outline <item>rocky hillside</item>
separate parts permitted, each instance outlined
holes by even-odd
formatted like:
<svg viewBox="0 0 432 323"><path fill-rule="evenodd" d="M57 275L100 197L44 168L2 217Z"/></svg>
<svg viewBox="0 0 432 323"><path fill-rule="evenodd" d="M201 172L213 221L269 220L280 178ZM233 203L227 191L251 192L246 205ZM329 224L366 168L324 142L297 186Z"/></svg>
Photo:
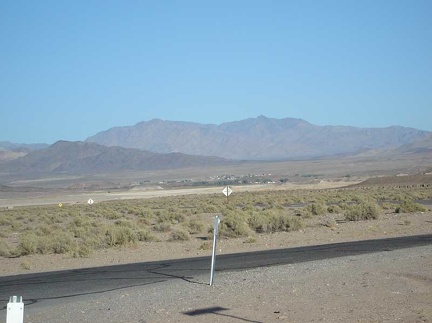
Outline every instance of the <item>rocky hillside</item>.
<svg viewBox="0 0 432 323"><path fill-rule="evenodd" d="M389 149L411 144L423 140L430 140L430 132L405 127L395 126L384 128L362 128L343 126L317 126L300 119L289 118L281 119L275 119L262 116L234 122L224 123L219 125L185 122L167 121L156 119L146 122L141 122L133 126L115 127L90 137L85 141L110 146L119 146L129 148L145 149L153 152L164 153L179 152L192 155L217 156L231 159L246 160L266 160L311 158L344 154L354 154L362 151L374 149Z"/></svg>

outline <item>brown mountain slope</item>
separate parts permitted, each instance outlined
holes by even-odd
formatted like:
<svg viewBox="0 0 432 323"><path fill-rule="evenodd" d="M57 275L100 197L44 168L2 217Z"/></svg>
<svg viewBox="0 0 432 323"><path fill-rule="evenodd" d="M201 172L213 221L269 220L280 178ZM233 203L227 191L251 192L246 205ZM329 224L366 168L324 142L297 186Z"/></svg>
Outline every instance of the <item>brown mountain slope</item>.
<svg viewBox="0 0 432 323"><path fill-rule="evenodd" d="M351 154L370 149L388 149L422 140L431 133L415 129L396 126L385 128L362 128L339 126L317 126L300 119L287 118L283 119L275 119L262 116L218 125L185 122L165 121L157 119L146 122L141 122L133 126L112 128L88 138L86 142L93 142L108 146L118 146L142 149L160 153L179 152L195 155L216 156L233 159L256 160L303 159L342 154Z"/></svg>
<svg viewBox="0 0 432 323"><path fill-rule="evenodd" d="M201 167L211 165L222 165L231 163L228 160L216 157L212 157L192 156L179 153L161 154L135 149L130 149L119 147L108 147L92 143L59 141L45 149L30 152L25 156L21 157L9 162L0 165L0 172L19 173L51 173L55 172L70 173L78 173L82 174L126 170L150 170L173 169L185 167Z"/></svg>

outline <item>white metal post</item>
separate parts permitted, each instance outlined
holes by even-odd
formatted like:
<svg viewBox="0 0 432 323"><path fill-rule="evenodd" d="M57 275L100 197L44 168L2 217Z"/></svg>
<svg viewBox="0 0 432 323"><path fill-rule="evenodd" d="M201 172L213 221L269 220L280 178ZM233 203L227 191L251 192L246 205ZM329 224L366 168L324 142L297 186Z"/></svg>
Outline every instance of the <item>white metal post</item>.
<svg viewBox="0 0 432 323"><path fill-rule="evenodd" d="M217 214L214 219L214 229L213 248L212 256L211 269L210 282L210 286L213 286L214 278L215 265L216 257L216 249L218 233L218 229L220 221L219 217Z"/></svg>
<svg viewBox="0 0 432 323"><path fill-rule="evenodd" d="M7 308L6 323L23 323L24 313L24 304L22 301L22 296L11 296L8 305L7 303Z"/></svg>

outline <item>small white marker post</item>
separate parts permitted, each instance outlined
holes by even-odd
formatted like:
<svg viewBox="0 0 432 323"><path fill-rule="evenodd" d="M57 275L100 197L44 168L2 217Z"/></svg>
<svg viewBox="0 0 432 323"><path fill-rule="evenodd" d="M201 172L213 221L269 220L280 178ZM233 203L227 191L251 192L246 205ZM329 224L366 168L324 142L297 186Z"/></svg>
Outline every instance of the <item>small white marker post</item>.
<svg viewBox="0 0 432 323"><path fill-rule="evenodd" d="M216 248L218 233L218 228L220 221L219 217L217 214L214 219L214 229L213 248L212 256L211 269L210 282L210 286L213 286L214 278L215 265L216 257Z"/></svg>
<svg viewBox="0 0 432 323"><path fill-rule="evenodd" d="M22 301L22 296L11 296L8 305L7 303L7 308L6 323L23 323L24 311L24 304Z"/></svg>

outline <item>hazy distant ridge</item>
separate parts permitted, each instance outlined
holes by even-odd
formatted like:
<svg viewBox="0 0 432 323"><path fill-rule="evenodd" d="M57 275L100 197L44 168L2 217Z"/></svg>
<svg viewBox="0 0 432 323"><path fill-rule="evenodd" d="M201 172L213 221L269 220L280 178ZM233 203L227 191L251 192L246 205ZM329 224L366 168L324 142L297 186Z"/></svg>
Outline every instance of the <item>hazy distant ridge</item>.
<svg viewBox="0 0 432 323"><path fill-rule="evenodd" d="M161 154L135 149L130 149L119 147L108 147L94 143L59 141L45 149L30 152L24 156L0 165L0 172L19 173L58 173L60 172L82 174L127 170L151 170L174 169L186 167L197 167L228 164L230 161L216 157L189 156L179 153Z"/></svg>
<svg viewBox="0 0 432 323"><path fill-rule="evenodd" d="M129 148L145 149L153 152L164 153L179 152L192 155L217 156L231 159L260 160L303 158L310 158L343 154L351 154L370 149L384 149L395 148L425 139L430 132L398 126L383 128L361 128L345 126L317 126L301 119L289 118L277 119L260 116L239 121L224 123L219 125L172 121L167 121L156 119L146 122L141 122L133 126L117 127L101 132L88 138L86 142L93 142L108 146L119 146Z"/></svg>

